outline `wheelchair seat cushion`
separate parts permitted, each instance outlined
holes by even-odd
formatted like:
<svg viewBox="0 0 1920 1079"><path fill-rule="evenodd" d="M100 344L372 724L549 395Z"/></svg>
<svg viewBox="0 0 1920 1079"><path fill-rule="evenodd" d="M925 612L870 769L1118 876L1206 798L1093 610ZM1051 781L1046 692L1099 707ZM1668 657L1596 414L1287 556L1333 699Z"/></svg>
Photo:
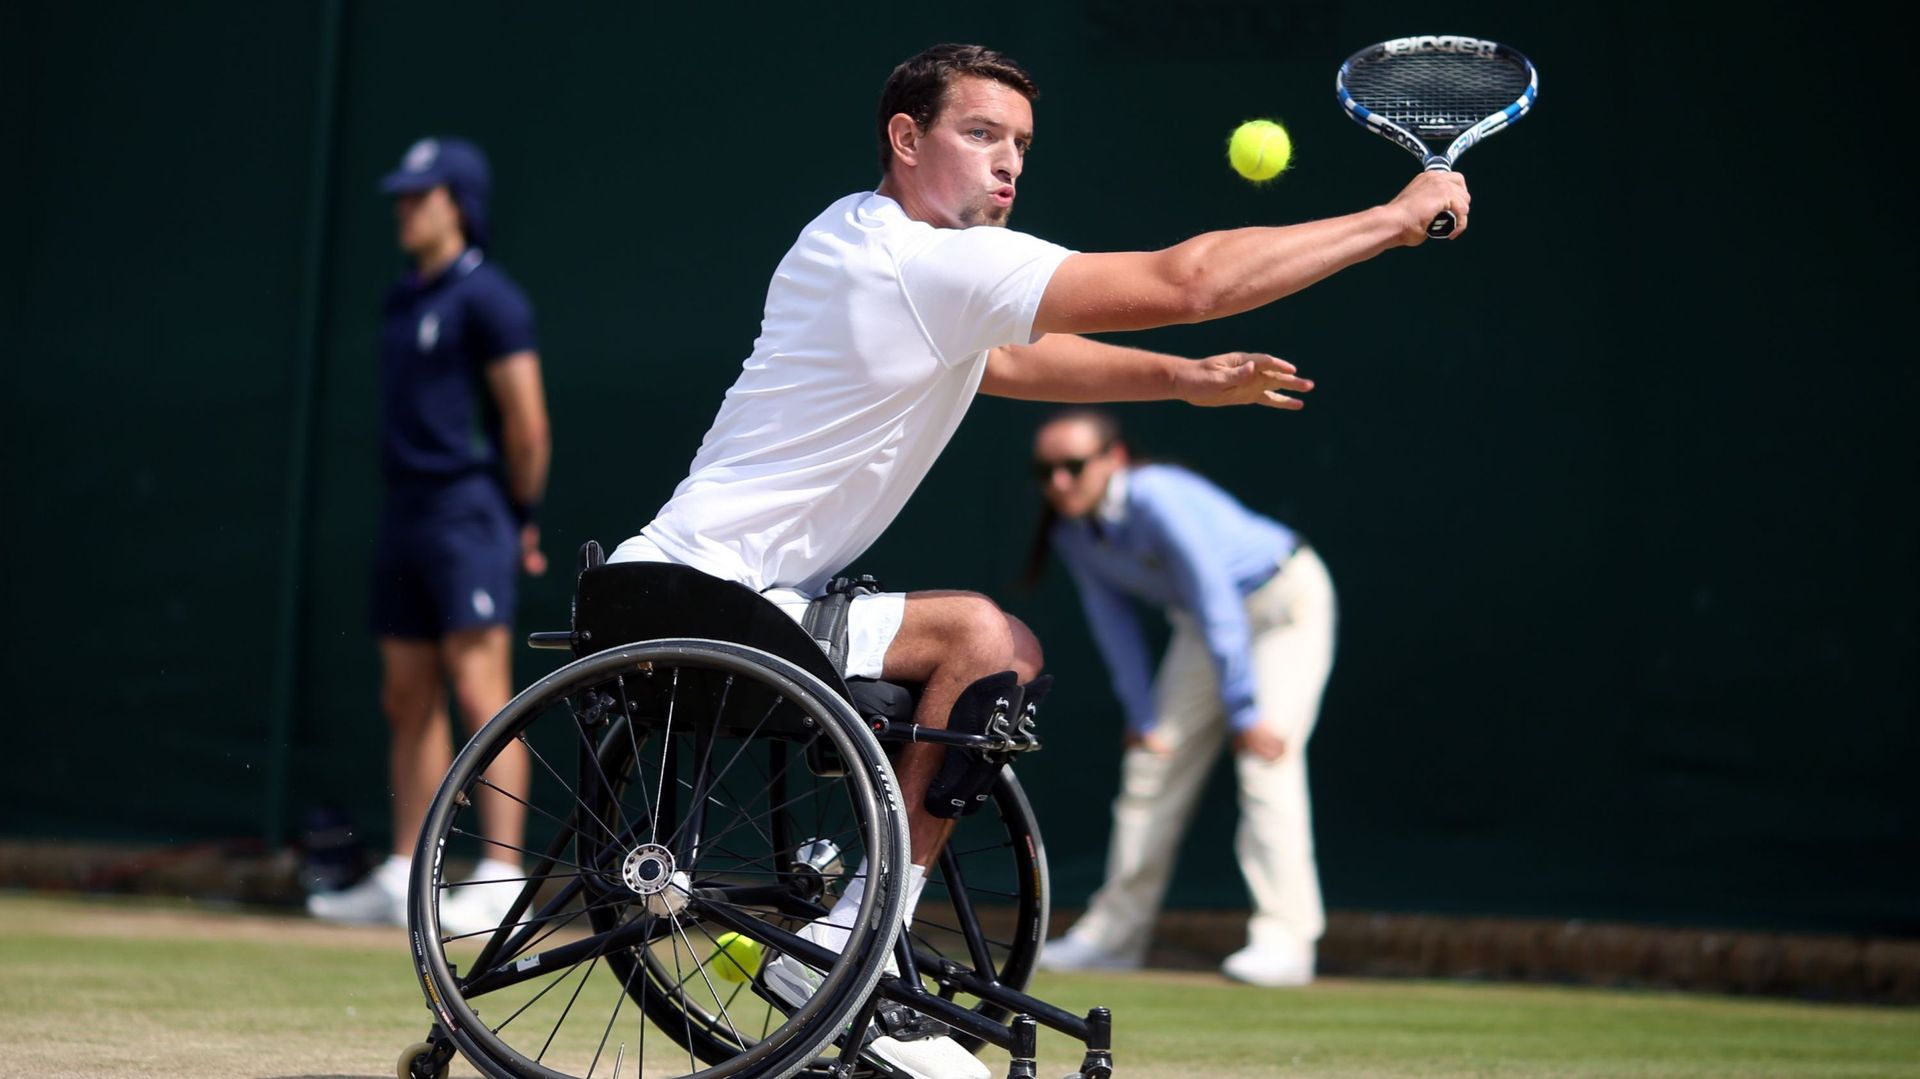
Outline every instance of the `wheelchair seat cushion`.
<svg viewBox="0 0 1920 1079"><path fill-rule="evenodd" d="M917 702L917 692L905 685L871 679L855 678L847 681L851 699L857 713L864 718L871 719L877 717L899 722L911 722Z"/></svg>

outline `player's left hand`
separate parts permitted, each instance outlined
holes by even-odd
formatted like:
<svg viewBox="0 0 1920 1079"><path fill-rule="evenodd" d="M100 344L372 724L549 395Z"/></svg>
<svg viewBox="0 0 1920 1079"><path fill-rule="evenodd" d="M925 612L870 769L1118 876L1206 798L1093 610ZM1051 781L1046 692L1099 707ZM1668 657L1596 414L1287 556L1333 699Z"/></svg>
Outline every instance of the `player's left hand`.
<svg viewBox="0 0 1920 1079"><path fill-rule="evenodd" d="M1220 406L1253 404L1298 411L1305 403L1283 391L1303 394L1313 388L1314 382L1297 375L1295 365L1267 354L1232 352L1208 357L1185 367L1177 394L1179 399L1198 406Z"/></svg>
<svg viewBox="0 0 1920 1079"><path fill-rule="evenodd" d="M540 533L537 525L527 523L521 531L521 562L524 572L533 577L543 576L549 562L540 548Z"/></svg>
<svg viewBox="0 0 1920 1079"><path fill-rule="evenodd" d="M1250 754L1270 764L1286 754L1287 746L1285 737L1262 722L1256 724L1250 728L1236 733L1233 739L1235 753Z"/></svg>

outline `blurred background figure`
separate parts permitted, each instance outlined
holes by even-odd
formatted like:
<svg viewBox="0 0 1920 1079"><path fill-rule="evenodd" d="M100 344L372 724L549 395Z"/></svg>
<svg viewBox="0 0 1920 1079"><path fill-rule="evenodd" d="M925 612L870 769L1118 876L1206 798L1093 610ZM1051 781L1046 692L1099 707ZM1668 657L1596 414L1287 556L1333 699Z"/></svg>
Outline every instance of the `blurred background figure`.
<svg viewBox="0 0 1920 1079"><path fill-rule="evenodd" d="M427 138L415 143L380 187L393 198L398 244L413 265L387 294L381 328L384 506L371 569L370 618L383 662L381 702L390 727L389 773L393 803L393 852L356 886L309 897L308 910L318 918L353 923L404 924L408 868L427 804L450 765L448 688L468 733L485 724L511 697L509 640L520 570L538 576L545 568L535 516L546 486L550 437L532 307L523 292L486 254L490 170L482 151L463 139ZM498 764L488 777L499 790L482 808L486 834L478 868L443 904L443 927L456 934L497 926L518 885L479 883L518 877L529 763L523 752Z"/></svg>
<svg viewBox="0 0 1920 1079"><path fill-rule="evenodd" d="M1223 744L1231 739L1241 795L1236 855L1255 904L1246 946L1227 958L1222 969L1231 978L1268 987L1311 983L1325 919L1314 855L1304 754L1333 661L1336 608L1332 584L1322 561L1291 529L1250 511L1211 482L1181 467L1133 460L1112 415L1079 407L1058 413L1036 432L1033 469L1046 503L1028 571L1037 580L1054 550L1070 571L1126 719L1122 785L1116 801L1105 882L1069 933L1046 944L1039 965L1056 971L1140 967L1202 786ZM1162 608L1172 626L1170 643L1154 676L1134 603Z"/></svg>

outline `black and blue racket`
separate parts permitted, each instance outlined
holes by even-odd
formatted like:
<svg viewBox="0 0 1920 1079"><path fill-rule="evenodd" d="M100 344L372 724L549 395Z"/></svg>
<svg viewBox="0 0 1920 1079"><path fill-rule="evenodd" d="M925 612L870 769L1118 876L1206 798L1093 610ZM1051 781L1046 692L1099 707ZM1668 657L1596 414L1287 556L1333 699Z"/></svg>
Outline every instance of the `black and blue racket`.
<svg viewBox="0 0 1920 1079"><path fill-rule="evenodd" d="M1387 40L1356 52L1340 66L1336 84L1339 103L1354 120L1421 158L1425 171L1451 171L1456 160L1469 148L1528 114L1538 94L1538 75L1532 63L1516 49L1491 41L1458 35L1427 35ZM1457 219L1445 210L1428 225L1428 236L1441 239L1453 233ZM1434 152L1432 145L1445 145L1445 152Z"/></svg>

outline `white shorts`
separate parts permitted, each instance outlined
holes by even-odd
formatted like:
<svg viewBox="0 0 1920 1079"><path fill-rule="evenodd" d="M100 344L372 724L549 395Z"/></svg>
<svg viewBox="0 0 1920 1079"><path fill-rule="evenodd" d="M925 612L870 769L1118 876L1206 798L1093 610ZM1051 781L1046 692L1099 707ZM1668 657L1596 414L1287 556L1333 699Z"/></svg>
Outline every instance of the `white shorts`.
<svg viewBox="0 0 1920 1079"><path fill-rule="evenodd" d="M855 596L848 608L848 642L845 677L881 678L886 653L900 629L904 615L905 593L880 593ZM608 557L608 562L675 562L644 536L636 535L621 543ZM798 623L802 620L813 597L792 588L770 588L761 593Z"/></svg>

